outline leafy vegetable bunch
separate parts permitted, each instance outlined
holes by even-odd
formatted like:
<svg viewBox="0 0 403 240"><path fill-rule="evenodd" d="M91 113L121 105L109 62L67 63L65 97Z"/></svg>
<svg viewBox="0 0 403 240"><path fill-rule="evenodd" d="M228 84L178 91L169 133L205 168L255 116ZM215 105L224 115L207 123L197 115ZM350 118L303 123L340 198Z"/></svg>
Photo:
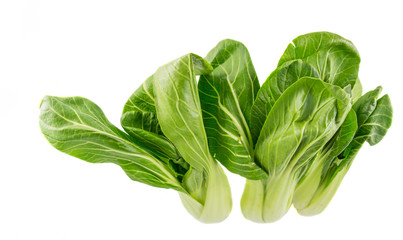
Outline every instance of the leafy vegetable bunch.
<svg viewBox="0 0 403 240"><path fill-rule="evenodd" d="M360 56L352 43L338 35L326 32L314 32L297 37L286 49L277 66L261 87L247 49L242 43L232 40L223 40L203 58L194 54L187 54L161 67L135 91L124 106L121 122L124 132L111 124L97 105L84 97L65 97L45 96L40 106L40 128L47 140L58 150L92 163L114 163L120 166L131 179L156 187L173 189L178 191L183 204L189 213L199 220L206 223L220 222L228 216L232 207L231 192L227 178L218 161L230 171L246 178L245 190L241 200L242 213L247 219L257 222L272 222L281 218L293 204L301 215L315 215L325 210L364 142L375 145L383 138L392 122L392 107L388 95L380 96L381 86L362 95L362 86L358 77Z"/></svg>

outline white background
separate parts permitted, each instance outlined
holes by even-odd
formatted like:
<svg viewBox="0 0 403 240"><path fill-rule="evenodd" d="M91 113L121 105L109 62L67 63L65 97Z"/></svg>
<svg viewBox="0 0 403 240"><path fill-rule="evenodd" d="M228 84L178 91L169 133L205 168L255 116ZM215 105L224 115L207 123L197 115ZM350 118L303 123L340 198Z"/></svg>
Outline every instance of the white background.
<svg viewBox="0 0 403 240"><path fill-rule="evenodd" d="M29 1L3 0L0 4L0 180L0 239L160 239L403 239L403 207L402 106L403 102L402 75L402 10L397 1L251 1L145 1L33 0ZM366 92L381 84L391 98L395 112L393 126L380 144L373 147L365 146L359 154L329 207L320 215L313 217L300 217L293 208L282 220L272 224L255 224L243 218L239 205L245 179L228 172L233 194L234 208L228 219L220 224L208 225L200 223L191 217L182 206L176 192L152 187L132 181L116 166L109 164L91 164L71 157L52 148L41 134L38 125L39 103L44 95L70 96L75 95L87 97L99 105L114 124L118 125L123 105L134 90L161 65L191 51L203 56L222 39L231 38L241 41L248 47L261 83L275 67L287 44L298 35L323 30L337 33L353 41L361 55L360 77Z"/></svg>

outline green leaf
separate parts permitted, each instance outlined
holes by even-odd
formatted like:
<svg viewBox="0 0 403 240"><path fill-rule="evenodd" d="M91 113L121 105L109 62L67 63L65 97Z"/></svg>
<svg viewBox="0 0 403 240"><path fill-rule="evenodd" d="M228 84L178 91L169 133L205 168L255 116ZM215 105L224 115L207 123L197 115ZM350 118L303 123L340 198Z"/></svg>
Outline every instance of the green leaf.
<svg viewBox="0 0 403 240"><path fill-rule="evenodd" d="M304 168L325 143L334 135L346 117L351 108L349 95L339 87L328 84L319 79L303 77L284 91L271 110L263 127L255 148L255 159L269 174L269 178L261 180L264 184L260 184L264 193L261 221L266 222L273 222L282 217L288 210L292 202L292 197L300 175L299 170ZM242 205L244 216L252 220L256 218L256 212L247 212L251 207L246 199ZM252 193L246 188L243 198L250 199L247 195ZM250 183L246 187L257 184ZM259 186L253 186L254 190Z"/></svg>
<svg viewBox="0 0 403 240"><path fill-rule="evenodd" d="M107 162L119 165L131 179L153 186L163 188L171 188L179 191L186 192L176 178L175 175L168 166L140 147L133 143L131 137L118 129L109 122L100 108L95 104L89 100L81 97L68 97L64 98L51 96L46 96L42 101L40 109L40 127L42 132L51 145L57 149L70 155L92 163L102 163Z"/></svg>
<svg viewBox="0 0 403 240"><path fill-rule="evenodd" d="M379 86L374 90L368 92L361 97L354 103L353 108L357 115L358 122L358 126L361 126L368 118L372 113L376 107L377 103L377 99L382 91L382 87Z"/></svg>
<svg viewBox="0 0 403 240"><path fill-rule="evenodd" d="M159 134L161 134L161 132L156 114L155 105L155 99L153 89L153 76L151 76L144 81L144 82L130 97L126 103L124 107L123 112L121 119L121 124L124 129L131 128L136 128L141 129Z"/></svg>
<svg viewBox="0 0 403 240"><path fill-rule="evenodd" d="M386 134L388 129L391 127L393 115L393 110L390 99L388 95L385 95L378 100L377 101L375 109L365 122L365 123L361 125L355 136L352 144L362 144L366 141L372 146L380 142Z"/></svg>
<svg viewBox="0 0 403 240"><path fill-rule="evenodd" d="M222 41L214 48L210 51L205 59L212 65L213 69L211 73L201 76L198 84L200 97L201 106L203 110L203 118L209 145L210 152L230 171L250 179L260 179L268 175L258 166L253 162L253 144L248 123L252 105L259 87L259 83L248 51L242 43L232 40L227 39Z"/></svg>
<svg viewBox="0 0 403 240"><path fill-rule="evenodd" d="M388 94L376 101L381 91L381 87L377 87L376 89L368 92L361 97L353 106L356 113L358 130L356 132L353 139L340 155L334 159L329 167L322 173L327 175L322 178L325 179L327 184L332 181L336 174L344 168L348 169L365 141L367 141L372 145L374 145L380 141L384 137L392 122L393 112L390 100Z"/></svg>
<svg viewBox="0 0 403 240"><path fill-rule="evenodd" d="M251 131L255 144L265 121L270 111L274 104L284 91L298 80L303 77L308 77L319 78L319 74L316 69L309 64L305 63L299 60L288 62L282 66L273 71L262 86L257 94L256 100L253 104L251 112Z"/></svg>
<svg viewBox="0 0 403 240"><path fill-rule="evenodd" d="M358 52L354 45L350 41L345 39L339 35L327 32L314 32L297 37L288 46L280 60L277 66L281 66L285 63L291 60L300 59L304 62L308 63L317 69L320 74L320 78L326 82L339 86L343 88L350 84L353 89L358 76L358 73L360 61L360 57Z"/></svg>
<svg viewBox="0 0 403 240"><path fill-rule="evenodd" d="M314 158L308 168L304 173L297 187L293 197L293 203L295 208L299 211L305 208L310 202L320 185L324 181L323 177L330 167L334 160L351 142L357 130L357 120L356 115L353 109L351 109L342 125L335 135L327 142Z"/></svg>
<svg viewBox="0 0 403 240"><path fill-rule="evenodd" d="M126 103L124 107L121 119L121 124L125 131L132 137L132 141L148 151L153 155L167 164L175 173L179 180L181 180L186 172L189 168L189 165L185 162L177 151L176 147L167 139L164 137L159 125L156 113L155 104L155 98L153 90L153 76L150 76L131 96Z"/></svg>
<svg viewBox="0 0 403 240"><path fill-rule="evenodd" d="M279 60L278 67L268 78L259 91L255 102L252 108L251 125L251 132L255 143L262 127L271 108L284 90L300 78L305 76L310 77L319 78L328 83L339 86L344 89L351 89L351 95L353 103L362 93L362 87L358 77L358 72L360 60L358 52L352 43L338 35L327 32L315 32L300 36L294 39L293 43L289 44L283 55Z"/></svg>
<svg viewBox="0 0 403 240"><path fill-rule="evenodd" d="M170 159L180 159L181 157L172 143L164 137L160 135L140 129L141 128L135 128L127 127L126 130L128 134L132 137L132 141L144 149L149 149L151 154L154 154L160 159L166 163L168 163Z"/></svg>
<svg viewBox="0 0 403 240"><path fill-rule="evenodd" d="M285 91L270 112L264 125L256 146L256 159L265 170L271 174L279 173L286 167L292 167L301 165L318 151L334 134L341 125L350 109L349 98L345 92L336 86L327 84L317 79L304 77Z"/></svg>
<svg viewBox="0 0 403 240"><path fill-rule="evenodd" d="M154 75L154 91L156 98L156 107L158 119L162 130L164 134L177 148L186 161L194 168L200 171L207 168L206 161L210 160L211 158L207 142L207 138L204 127L196 79L196 75L205 74L211 72L212 68L209 63L199 56L192 54L188 54L178 59L159 68Z"/></svg>
<svg viewBox="0 0 403 240"><path fill-rule="evenodd" d="M210 153L202 116L202 112L196 79L196 75L206 74L210 73L213 69L210 64L200 57L194 54L188 54L159 68L154 75L154 93L156 101L156 110L161 129L164 134L176 147L181 155L191 168L185 175L183 179L183 184L188 192L188 194L180 194L183 203L186 209L196 218L204 222L218 222L224 220L230 213L232 206L231 194L228 181L222 169L213 158Z"/></svg>
<svg viewBox="0 0 403 240"><path fill-rule="evenodd" d="M327 152L329 153L328 157L333 158L338 156L348 146L353 139L354 136L358 128L357 121L356 112L352 109L351 109L337 133L336 133L328 143L327 142L322 151L323 152Z"/></svg>
<svg viewBox="0 0 403 240"><path fill-rule="evenodd" d="M357 79L355 84L352 90L352 103L355 103L362 95L362 90L363 92L362 85L360 79Z"/></svg>
<svg viewBox="0 0 403 240"><path fill-rule="evenodd" d="M376 101L376 105L374 110L371 108L365 108L372 112L369 117L363 114L357 115L357 120L362 122L364 117L365 120L359 127L352 141L340 155L332 160L330 165L323 170L321 178L321 182L315 193L311 198L308 204L298 209L299 214L309 216L321 213L326 207L334 196L345 175L348 171L354 159L365 141L367 141L372 145L377 144L386 134L391 125L393 112L390 100L388 94ZM372 106L373 99L368 96L375 96L379 95L379 87L377 89L366 94L360 98L357 102L364 106ZM365 109L360 107L356 109Z"/></svg>
<svg viewBox="0 0 403 240"><path fill-rule="evenodd" d="M189 164L185 162L181 156L177 151L176 147L167 139L164 136L138 128L126 127L126 131L132 138L132 142L147 151L158 159L162 161L170 167L176 175L177 179L181 181L183 177L189 169Z"/></svg>

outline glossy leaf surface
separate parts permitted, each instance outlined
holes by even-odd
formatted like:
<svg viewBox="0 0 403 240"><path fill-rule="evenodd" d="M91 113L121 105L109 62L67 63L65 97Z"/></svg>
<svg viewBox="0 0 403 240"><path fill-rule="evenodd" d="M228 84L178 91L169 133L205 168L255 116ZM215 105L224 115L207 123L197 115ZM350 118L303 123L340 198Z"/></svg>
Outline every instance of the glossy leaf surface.
<svg viewBox="0 0 403 240"><path fill-rule="evenodd" d="M40 111L40 125L42 132L50 143L57 149L68 154L86 161L94 163L101 163L108 162L118 164L132 180L138 181L155 187L170 188L180 191L184 191L171 169L161 161L137 145L133 143L131 137L121 131L110 123L97 105L87 99L80 97L69 97L65 98L49 96L46 96L41 103Z"/></svg>
<svg viewBox="0 0 403 240"><path fill-rule="evenodd" d="M153 76L149 76L143 83L130 97L126 103L124 107L121 119L121 124L124 129L129 128L136 128L141 129L159 134L161 134L161 132L156 114L155 105L155 99L153 89Z"/></svg>
<svg viewBox="0 0 403 240"><path fill-rule="evenodd" d="M367 141L370 145L374 145L381 141L386 134L392 123L393 112L390 100L388 94L376 101L376 99L380 92L380 88L378 88L369 92L361 97L354 106L355 109L359 111L365 109L372 113L369 114L357 114L357 121L361 123L351 142L343 152L332 160L323 170L321 176L320 184L312 197L310 198L308 203L305 203L297 208L298 212L302 215L307 215L309 216L321 213L326 207L332 199L344 177L363 144Z"/></svg>
<svg viewBox="0 0 403 240"><path fill-rule="evenodd" d="M311 64L320 73L320 78L326 82L339 86L343 88L349 85L353 88L358 77L358 73L360 61L360 57L358 52L354 45L348 40L336 34L327 32L313 32L295 38L288 46L283 55L280 59L278 65L279 67L291 60L300 59L304 62Z"/></svg>
<svg viewBox="0 0 403 240"><path fill-rule="evenodd" d="M198 83L202 110L203 108L203 117L211 153L230 171L250 179L259 179L268 175L258 166L253 162L253 144L249 124L248 125L252 105L259 88L259 83L247 49L244 45L236 41L227 39L222 41L213 49L209 53L205 59L209 62L213 68L213 72L201 76Z"/></svg>
<svg viewBox="0 0 403 240"><path fill-rule="evenodd" d="M343 90L335 86L325 83L318 79L304 77L285 91L273 107L268 116L256 145L256 158L269 174L276 174L281 172L284 168L301 165L318 151L321 146L329 140L341 125L350 109L349 97Z"/></svg>
<svg viewBox="0 0 403 240"><path fill-rule="evenodd" d="M231 192L227 178L222 169L213 158L210 153L203 121L202 112L196 78L196 75L207 74L213 70L210 64L200 57L194 54L188 54L159 68L154 75L154 93L156 101L156 110L159 122L163 133L176 147L182 156L191 168L185 175L183 179L183 185L189 193L189 195L183 194L180 195L185 208L196 218L204 222L219 222L225 219L229 214L232 207Z"/></svg>
<svg viewBox="0 0 403 240"><path fill-rule="evenodd" d="M248 180L241 202L242 210L245 217L253 221L262 222L272 222L281 218L288 210L291 205L294 191L300 176L299 171L304 168L325 143L333 136L344 120L351 108L349 95L339 87L326 83L319 79L304 77L286 89L276 102L271 110L263 127L255 148L256 160L269 174L268 178L257 181ZM263 196L261 209L257 209L250 204L255 204L251 195L256 191L258 196Z"/></svg>
<svg viewBox="0 0 403 240"><path fill-rule="evenodd" d="M264 83L260 89L258 93L255 101L252 108L251 115L251 132L255 143L256 142L265 121L270 111L274 104L284 91L298 80L303 77L308 77L319 78L319 72L309 64L305 63L300 60L295 60L287 63L273 71Z"/></svg>
<svg viewBox="0 0 403 240"><path fill-rule="evenodd" d="M357 130L357 120L356 115L353 109L351 109L345 120L340 128L336 133L323 147L314 158L308 168L303 174L303 176L299 182L293 197L293 204L296 209L304 209L309 203L322 182L323 182L322 178L324 174L331 165L333 161L351 142Z"/></svg>
<svg viewBox="0 0 403 240"><path fill-rule="evenodd" d="M209 63L199 56L192 54L188 54L178 59L159 68L154 75L154 91L156 98L156 107L158 119L162 130L164 134L177 148L186 161L193 167L200 171L207 168L205 162L211 160L208 146L206 133L205 133L196 79L196 75L211 73L212 68Z"/></svg>

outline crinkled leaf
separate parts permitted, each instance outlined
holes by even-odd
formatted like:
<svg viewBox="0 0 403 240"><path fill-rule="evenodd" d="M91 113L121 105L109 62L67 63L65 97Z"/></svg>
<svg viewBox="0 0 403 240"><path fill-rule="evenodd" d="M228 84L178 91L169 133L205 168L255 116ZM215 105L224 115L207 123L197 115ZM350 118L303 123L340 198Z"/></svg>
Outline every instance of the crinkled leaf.
<svg viewBox="0 0 403 240"><path fill-rule="evenodd" d="M359 53L353 44L339 35L327 32L314 32L297 37L288 46L278 64L280 66L291 60L300 59L305 62L310 64L317 69L320 74L320 78L326 82L339 86L342 88L350 84L353 88L358 77L358 74L360 59Z"/></svg>

